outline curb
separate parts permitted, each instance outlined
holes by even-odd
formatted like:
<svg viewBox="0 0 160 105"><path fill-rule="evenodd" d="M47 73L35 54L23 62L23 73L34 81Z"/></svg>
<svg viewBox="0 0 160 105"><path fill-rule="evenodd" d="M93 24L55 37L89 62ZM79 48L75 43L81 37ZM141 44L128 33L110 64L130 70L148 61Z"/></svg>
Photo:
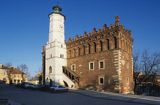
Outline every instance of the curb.
<svg viewBox="0 0 160 105"><path fill-rule="evenodd" d="M144 98L141 97L140 99L140 96L138 97L129 96L120 94L113 93L99 92L92 91L88 90L70 90L70 92L81 95L93 98L105 100L111 100L124 102L129 103L141 104L148 105L160 105L160 100L156 100Z"/></svg>

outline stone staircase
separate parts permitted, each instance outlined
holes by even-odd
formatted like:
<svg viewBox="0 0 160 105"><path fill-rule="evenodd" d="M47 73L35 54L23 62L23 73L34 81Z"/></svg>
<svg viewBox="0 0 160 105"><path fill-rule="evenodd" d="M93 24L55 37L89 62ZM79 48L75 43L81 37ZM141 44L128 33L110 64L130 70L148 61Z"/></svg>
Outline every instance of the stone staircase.
<svg viewBox="0 0 160 105"><path fill-rule="evenodd" d="M69 88L78 88L79 81L79 77L78 74L75 73L75 72L64 66L63 67L63 71L64 77L63 78L65 82L67 82Z"/></svg>

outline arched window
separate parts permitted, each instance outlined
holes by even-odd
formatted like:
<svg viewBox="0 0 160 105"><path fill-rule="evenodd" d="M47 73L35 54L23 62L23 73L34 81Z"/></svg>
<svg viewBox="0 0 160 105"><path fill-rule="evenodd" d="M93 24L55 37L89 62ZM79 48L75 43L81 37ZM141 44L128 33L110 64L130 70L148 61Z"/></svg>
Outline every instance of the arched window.
<svg viewBox="0 0 160 105"><path fill-rule="evenodd" d="M109 51L110 47L110 43L108 38L107 40L107 48Z"/></svg>
<svg viewBox="0 0 160 105"><path fill-rule="evenodd" d="M91 52L90 47L91 49L91 45L89 44L88 44L88 54L92 53Z"/></svg>
<svg viewBox="0 0 160 105"><path fill-rule="evenodd" d="M49 73L52 73L52 67L50 65L49 69Z"/></svg>
<svg viewBox="0 0 160 105"><path fill-rule="evenodd" d="M115 49L117 49L118 48L117 43L117 39L118 38L114 37L114 41Z"/></svg>
<svg viewBox="0 0 160 105"><path fill-rule="evenodd" d="M96 52L97 46L95 42L94 43L94 52Z"/></svg>
<svg viewBox="0 0 160 105"><path fill-rule="evenodd" d="M100 41L100 51L103 51L103 43L104 42Z"/></svg>
<svg viewBox="0 0 160 105"><path fill-rule="evenodd" d="M73 49L74 57L76 57L76 49Z"/></svg>
<svg viewBox="0 0 160 105"><path fill-rule="evenodd" d="M85 45L83 45L83 52L84 56L86 51L85 50Z"/></svg>
<svg viewBox="0 0 160 105"><path fill-rule="evenodd" d="M78 54L80 57L80 53L81 51L80 47L78 47Z"/></svg>

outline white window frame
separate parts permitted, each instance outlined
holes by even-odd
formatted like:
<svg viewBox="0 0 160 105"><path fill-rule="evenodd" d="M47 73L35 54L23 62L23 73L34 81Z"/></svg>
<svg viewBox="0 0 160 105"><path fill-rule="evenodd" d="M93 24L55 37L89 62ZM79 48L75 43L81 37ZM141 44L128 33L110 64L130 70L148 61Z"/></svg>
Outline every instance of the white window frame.
<svg viewBox="0 0 160 105"><path fill-rule="evenodd" d="M105 60L99 60L99 69L105 69ZM100 62L103 62L103 68L100 67Z"/></svg>
<svg viewBox="0 0 160 105"><path fill-rule="evenodd" d="M89 70L94 70L94 62L89 62ZM93 69L90 68L91 63L93 63Z"/></svg>
<svg viewBox="0 0 160 105"><path fill-rule="evenodd" d="M76 71L76 64L72 64L71 67L71 69L72 71ZM73 70L73 66L74 66L74 70Z"/></svg>
<svg viewBox="0 0 160 105"><path fill-rule="evenodd" d="M99 76L98 80L99 84L100 85L104 85L105 81L105 80L104 76ZM102 77L103 78L103 82L102 84L100 80L101 80Z"/></svg>

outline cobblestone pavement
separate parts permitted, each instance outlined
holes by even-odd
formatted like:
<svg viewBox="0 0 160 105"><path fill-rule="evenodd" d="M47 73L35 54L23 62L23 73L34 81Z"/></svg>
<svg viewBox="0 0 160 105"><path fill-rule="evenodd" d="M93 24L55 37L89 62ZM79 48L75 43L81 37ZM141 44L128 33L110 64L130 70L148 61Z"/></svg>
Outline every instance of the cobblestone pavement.
<svg viewBox="0 0 160 105"><path fill-rule="evenodd" d="M157 101L151 101L134 99L126 98L120 96L99 94L99 93L83 91L73 91L62 93L49 93L45 92L35 91L24 89L20 89L13 86L1 85L0 86L0 99L8 99L12 104L10 105L160 105L160 103ZM4 105L2 104L0 103L0 105Z"/></svg>

